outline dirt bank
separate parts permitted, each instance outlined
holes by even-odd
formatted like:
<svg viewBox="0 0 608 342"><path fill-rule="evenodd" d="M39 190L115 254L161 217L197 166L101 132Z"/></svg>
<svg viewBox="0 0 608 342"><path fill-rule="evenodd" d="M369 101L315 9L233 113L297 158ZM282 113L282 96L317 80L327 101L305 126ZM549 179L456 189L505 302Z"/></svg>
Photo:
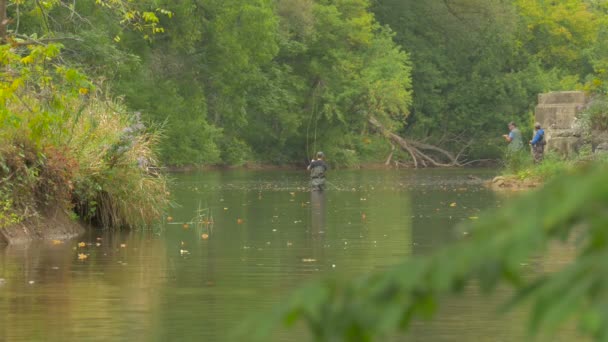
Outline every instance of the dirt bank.
<svg viewBox="0 0 608 342"><path fill-rule="evenodd" d="M533 189L538 187L542 184L540 181L528 179L526 180L522 180L512 177L498 176L493 179L485 183L485 186L492 189L492 190L501 191L505 190L510 191L516 191Z"/></svg>
<svg viewBox="0 0 608 342"><path fill-rule="evenodd" d="M84 233L85 229L81 223L70 218L67 213L62 210L54 210L40 217L32 218L24 221L18 224L11 225L0 229L0 244L14 244L28 242L34 240L63 240L75 237Z"/></svg>

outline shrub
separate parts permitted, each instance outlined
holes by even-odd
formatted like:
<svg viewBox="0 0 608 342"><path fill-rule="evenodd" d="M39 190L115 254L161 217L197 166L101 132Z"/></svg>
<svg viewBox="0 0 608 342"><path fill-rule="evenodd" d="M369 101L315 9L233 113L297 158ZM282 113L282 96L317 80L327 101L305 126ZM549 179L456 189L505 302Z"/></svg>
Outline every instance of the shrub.
<svg viewBox="0 0 608 342"><path fill-rule="evenodd" d="M233 137L225 137L221 142L221 158L224 163L231 166L238 166L242 165L248 161L252 159L252 153L251 149L243 140Z"/></svg>
<svg viewBox="0 0 608 342"><path fill-rule="evenodd" d="M155 149L161 137L158 131L145 126L137 114L129 116L121 102L102 98L85 76L76 70L52 64L61 47L51 44L47 46L34 46L17 50L5 45L0 46L0 62L12 71L3 75L9 87L0 87L0 101L5 105L0 108L0 222L12 222L14 217L24 219L37 214L48 208L76 209L82 219L108 227L137 227L149 224L160 216L168 201L165 177L157 170Z"/></svg>
<svg viewBox="0 0 608 342"><path fill-rule="evenodd" d="M599 130L604 131L608 130L608 98L605 96L599 96L592 101L586 110L581 113L581 118L583 122L586 127L592 130Z"/></svg>
<svg viewBox="0 0 608 342"><path fill-rule="evenodd" d="M521 149L523 150L512 152L506 152L504 159L504 172L508 174L517 174L530 167L534 164L530 152L526 149Z"/></svg>
<svg viewBox="0 0 608 342"><path fill-rule="evenodd" d="M162 212L168 203L167 181L157 166L157 156L154 150L160 139L160 133L156 130L146 127L140 120L138 115L128 116L115 109L123 109L120 103L114 102L110 106L100 101L94 101L88 108L82 120L76 123L73 133L70 137L68 145L79 162L78 172L74 178L74 200L78 214L81 218L105 227L138 227L148 225L161 216Z"/></svg>

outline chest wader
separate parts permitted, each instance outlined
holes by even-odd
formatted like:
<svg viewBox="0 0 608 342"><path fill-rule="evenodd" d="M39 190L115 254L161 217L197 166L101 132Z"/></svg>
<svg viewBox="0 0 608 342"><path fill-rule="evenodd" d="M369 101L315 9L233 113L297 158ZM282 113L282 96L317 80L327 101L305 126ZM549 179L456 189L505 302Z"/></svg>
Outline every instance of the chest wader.
<svg viewBox="0 0 608 342"><path fill-rule="evenodd" d="M325 188L325 177L324 173L325 169L323 166L316 166L311 169L311 189L314 191L323 191Z"/></svg>
<svg viewBox="0 0 608 342"><path fill-rule="evenodd" d="M534 145L532 147L534 162L534 163L539 164L537 163L543 162L542 161L544 157L544 149L546 142L545 144L544 136L541 140Z"/></svg>

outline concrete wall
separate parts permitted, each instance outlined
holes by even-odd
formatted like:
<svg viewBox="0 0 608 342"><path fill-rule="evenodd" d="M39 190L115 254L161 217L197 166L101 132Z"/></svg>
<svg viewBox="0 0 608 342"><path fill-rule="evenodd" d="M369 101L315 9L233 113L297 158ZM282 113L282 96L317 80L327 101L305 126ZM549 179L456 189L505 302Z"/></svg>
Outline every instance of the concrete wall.
<svg viewBox="0 0 608 342"><path fill-rule="evenodd" d="M568 91L564 92L552 92L538 95L538 104L535 110L536 121L540 122L546 133L546 151L553 151L565 156L571 156L577 153L583 142L581 130L577 126L577 114L584 109L587 103L587 98L584 92L574 91Z"/></svg>

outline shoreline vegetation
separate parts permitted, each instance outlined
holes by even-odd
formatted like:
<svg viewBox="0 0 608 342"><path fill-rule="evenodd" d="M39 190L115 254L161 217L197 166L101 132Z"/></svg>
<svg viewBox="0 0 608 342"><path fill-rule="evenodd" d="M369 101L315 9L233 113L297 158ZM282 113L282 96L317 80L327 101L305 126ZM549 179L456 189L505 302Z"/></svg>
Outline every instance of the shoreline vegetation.
<svg viewBox="0 0 608 342"><path fill-rule="evenodd" d="M76 69L66 67L57 62L61 45L31 45L21 51L16 51L7 45L1 46L2 65L12 72L4 74L10 86L2 89L0 99L5 105L0 112L3 125L0 136L0 242L11 242L32 238L58 235L68 237L79 231L69 221L80 222L106 228L137 228L149 225L160 218L169 200L166 177L156 169L157 161L155 150L161 134L157 128L145 125L138 114L130 114L119 100L106 99L85 76ZM29 224L29 231L14 237L10 234ZM46 222L49 232L41 233L40 222ZM50 228L54 222L61 222L64 227ZM59 234L65 228L67 234Z"/></svg>
<svg viewBox="0 0 608 342"><path fill-rule="evenodd" d="M523 190L540 187L547 182L561 175L573 172L577 169L592 163L607 165L608 157L608 95L595 95L587 105L585 109L578 113L570 133L577 141L570 148L563 151L553 150L545 151L544 158L539 164L534 163L532 153L526 149L515 153L505 155L502 174L496 177L485 185L495 190Z"/></svg>

